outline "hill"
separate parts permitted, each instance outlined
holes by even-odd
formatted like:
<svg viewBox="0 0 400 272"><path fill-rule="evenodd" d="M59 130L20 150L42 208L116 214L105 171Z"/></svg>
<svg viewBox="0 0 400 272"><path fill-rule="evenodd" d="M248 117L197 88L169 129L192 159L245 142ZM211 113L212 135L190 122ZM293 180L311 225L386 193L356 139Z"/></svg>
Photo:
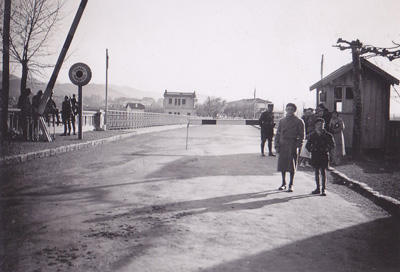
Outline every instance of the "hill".
<svg viewBox="0 0 400 272"><path fill-rule="evenodd" d="M136 98L151 97L155 99L163 98L163 90L159 93L142 91L131 87L125 86L120 86L109 84L108 87L108 98L114 99L120 97ZM98 96L105 97L105 85L92 83L87 85L83 87L83 97ZM68 95L77 94L78 90L77 86L71 83L56 83L54 90L55 95L60 96ZM18 97L20 94L20 78L14 75L10 75L10 88L9 97ZM34 82L27 82L28 87L32 89L33 95L39 90L45 90L47 83L39 81ZM2 76L0 72L0 79L2 79Z"/></svg>
<svg viewBox="0 0 400 272"><path fill-rule="evenodd" d="M160 92L148 92L140 90L127 86L120 86L112 84L108 84L108 95L109 99L115 99L121 97L142 99L144 97L151 97L158 101L159 98L163 98L164 90L160 90ZM83 97L99 96L103 99L105 98L105 84L100 84L90 83L83 87ZM66 95L70 96L78 93L78 87L71 83L56 83L54 90L55 96L62 97ZM8 96L18 98L20 94L20 78L14 75L10 75L10 92ZM34 82L27 82L28 87L32 90L33 94L36 94L38 90L45 90L47 83L39 81ZM196 93L199 103L203 103L206 99L208 96ZM0 69L0 81L2 78L2 74Z"/></svg>

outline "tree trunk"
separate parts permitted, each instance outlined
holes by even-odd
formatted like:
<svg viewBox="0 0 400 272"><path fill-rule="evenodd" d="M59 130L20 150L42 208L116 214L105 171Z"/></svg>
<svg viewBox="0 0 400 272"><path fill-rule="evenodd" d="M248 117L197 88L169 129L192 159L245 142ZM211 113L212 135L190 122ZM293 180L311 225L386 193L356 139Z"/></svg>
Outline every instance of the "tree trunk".
<svg viewBox="0 0 400 272"><path fill-rule="evenodd" d="M362 102L360 86L361 82L361 76L360 69L361 71L360 60L360 55L356 48L353 48L352 51L353 66L354 86L353 92L354 92L353 114L354 116L353 139L353 158L356 159L360 158L362 154Z"/></svg>
<svg viewBox="0 0 400 272"><path fill-rule="evenodd" d="M22 64L22 69L21 82L20 87L21 95L23 91L24 92L27 87L28 69L28 61L24 60L23 60L21 64Z"/></svg>
<svg viewBox="0 0 400 272"><path fill-rule="evenodd" d="M5 0L4 6L3 37L2 36L3 42L3 65L2 80L1 103L1 116L0 120L1 126L0 124L1 131L0 135L2 140L6 137L8 130L8 111L9 89L9 58L10 58L9 54L10 34L10 22L11 4L11 0Z"/></svg>

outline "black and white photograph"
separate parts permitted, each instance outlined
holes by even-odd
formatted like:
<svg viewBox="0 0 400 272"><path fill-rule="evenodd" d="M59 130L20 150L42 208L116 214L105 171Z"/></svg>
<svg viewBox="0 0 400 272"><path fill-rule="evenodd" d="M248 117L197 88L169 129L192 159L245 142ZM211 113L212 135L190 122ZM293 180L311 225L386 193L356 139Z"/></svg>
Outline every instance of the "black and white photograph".
<svg viewBox="0 0 400 272"><path fill-rule="evenodd" d="M0 71L0 272L98 271L123 272L321 272L399 272L400 266L400 1L391 0L75 0L0 0L1 65Z"/></svg>

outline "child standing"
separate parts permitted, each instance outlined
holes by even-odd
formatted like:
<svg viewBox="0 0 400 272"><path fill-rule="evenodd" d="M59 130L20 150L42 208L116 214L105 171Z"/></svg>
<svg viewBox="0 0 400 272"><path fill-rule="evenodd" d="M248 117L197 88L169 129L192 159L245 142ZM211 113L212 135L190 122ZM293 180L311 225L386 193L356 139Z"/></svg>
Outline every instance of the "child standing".
<svg viewBox="0 0 400 272"><path fill-rule="evenodd" d="M332 135L324 129L325 120L322 118L317 118L315 121L315 132L312 133L306 145L306 149L311 153L311 164L315 170L315 179L317 187L311 194L321 194L322 196L326 196L325 190L326 186L326 170L329 164L329 154L334 147L335 147L335 143ZM322 187L320 190L320 174L321 176L321 182Z"/></svg>

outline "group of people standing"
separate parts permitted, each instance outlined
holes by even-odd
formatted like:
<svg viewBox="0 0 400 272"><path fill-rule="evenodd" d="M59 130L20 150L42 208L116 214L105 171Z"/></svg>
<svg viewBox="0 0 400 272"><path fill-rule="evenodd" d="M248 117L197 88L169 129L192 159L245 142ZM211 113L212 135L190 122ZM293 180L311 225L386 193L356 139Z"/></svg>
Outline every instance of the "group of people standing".
<svg viewBox="0 0 400 272"><path fill-rule="evenodd" d="M20 110L19 118L20 126L22 129L22 140L27 141L25 140L31 141L38 140L39 136L39 117L41 116L38 111L43 95L43 91L39 90L36 95L33 96L31 102L30 97L32 92L30 88L28 88L23 91L19 97L17 106ZM75 135L75 117L78 113L79 107L74 93L72 99L65 95L65 99L62 105L61 115L62 117L62 122L64 125L64 133L60 135L70 135L71 131L71 123L73 128L73 132ZM43 115L48 121L49 115L52 115L53 119L57 125L61 124L59 114L60 112L53 98L53 92L52 92L46 104L46 106Z"/></svg>
<svg viewBox="0 0 400 272"><path fill-rule="evenodd" d="M274 141L274 146L278 156L277 170L282 173L282 183L278 190L286 190L293 193L293 184L299 156L302 156L309 161L315 170L316 189L312 191L312 194L320 194L326 197L326 169L329 167L330 163L339 164L341 156L345 155L343 134L344 126L343 121L335 110L330 114L328 110L321 102L318 106L314 114L314 109L305 109L304 115L301 119L296 116L297 106L292 103L288 103L285 108L286 116L280 120L278 124ZM275 126L273 112L273 105L270 104L267 111L263 112L259 120L261 131L261 155L264 156L264 145L268 139L269 156L275 156L272 151L272 145L273 129ZM290 177L288 186L286 180L286 173L289 172Z"/></svg>
<svg viewBox="0 0 400 272"><path fill-rule="evenodd" d="M324 121L324 128L327 132L331 133L334 138L336 145L330 152L330 165L340 165L342 157L346 155L344 141L344 136L343 131L345 128L344 122L339 116L337 111L328 112L330 111L323 105L325 104L320 103L315 111L312 108L304 109L302 119L305 125L305 133L306 131L305 141L302 147L300 155L300 164L303 166L309 166L309 160L311 159L311 155L305 147L306 144L310 136L316 129L315 122L317 118L322 118Z"/></svg>

